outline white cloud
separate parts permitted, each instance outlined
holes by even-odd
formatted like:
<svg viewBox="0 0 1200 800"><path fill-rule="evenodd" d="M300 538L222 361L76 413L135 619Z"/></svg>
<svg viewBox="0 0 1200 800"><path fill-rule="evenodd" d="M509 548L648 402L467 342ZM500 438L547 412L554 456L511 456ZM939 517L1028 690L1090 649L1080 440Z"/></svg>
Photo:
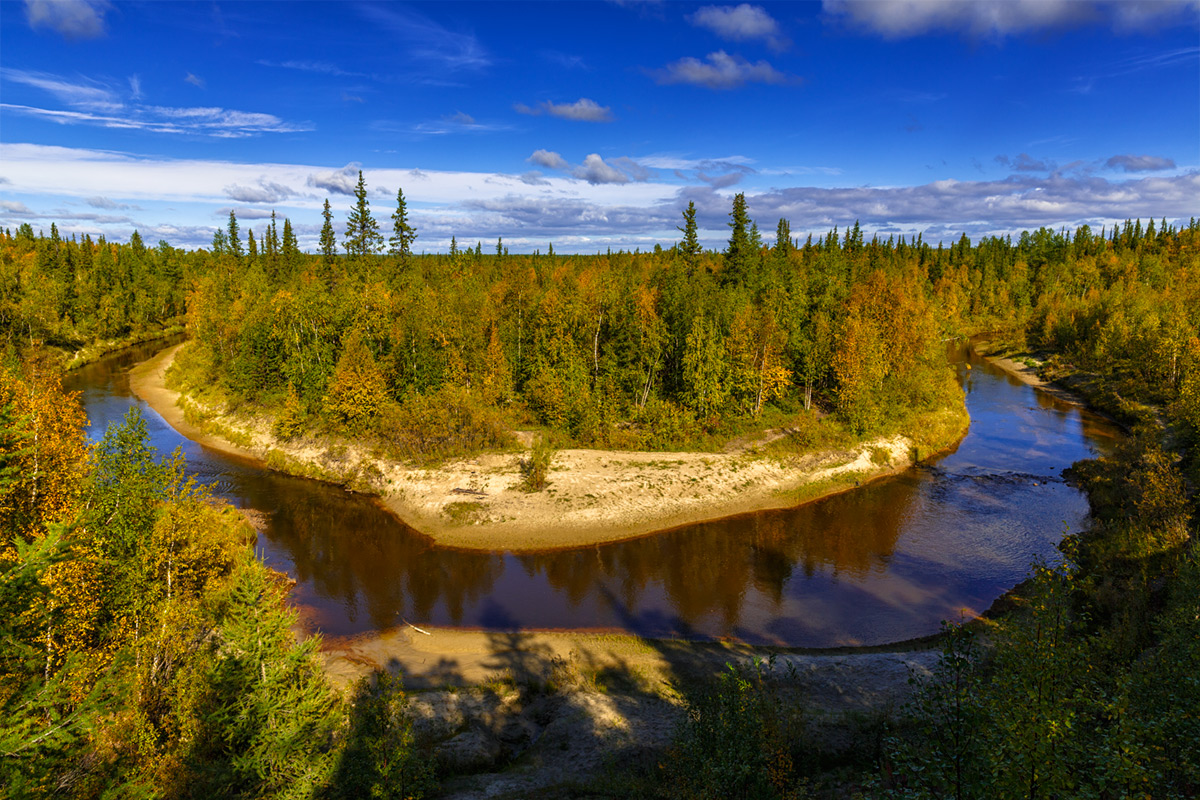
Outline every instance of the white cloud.
<svg viewBox="0 0 1200 800"><path fill-rule="evenodd" d="M660 84L690 84L718 90L737 88L749 82L772 84L786 84L796 80L777 70L765 61L750 62L739 56L732 56L721 50L709 54L704 62L692 57L684 57L659 70L650 71L651 76Z"/></svg>
<svg viewBox="0 0 1200 800"><path fill-rule="evenodd" d="M111 3L106 0L25 0L25 15L30 26L35 29L48 28L71 40L94 39L105 35L106 31L104 16L111 7Z"/></svg>
<svg viewBox="0 0 1200 800"><path fill-rule="evenodd" d="M14 201L0 200L0 212L12 217L29 217L36 216L23 202Z"/></svg>
<svg viewBox="0 0 1200 800"><path fill-rule="evenodd" d="M257 186L250 187L233 184L225 187L225 193L231 199L242 202L255 203L277 203L292 196L295 192L288 187L268 180L264 177L260 177Z"/></svg>
<svg viewBox="0 0 1200 800"><path fill-rule="evenodd" d="M118 203L104 196L92 196L84 199L84 202L93 207L108 210L126 210L135 207L128 204Z"/></svg>
<svg viewBox="0 0 1200 800"><path fill-rule="evenodd" d="M392 5L365 3L356 5L357 10L375 25L388 30L406 45L399 52L415 61L441 71L479 70L491 65L491 58L474 34L450 30L427 17L412 10Z"/></svg>
<svg viewBox="0 0 1200 800"><path fill-rule="evenodd" d="M206 84L204 80L191 72L187 72L183 81L203 90Z"/></svg>
<svg viewBox="0 0 1200 800"><path fill-rule="evenodd" d="M520 103L514 104L514 109L520 113L535 116L545 114L556 117L576 121L601 122L610 122L614 119L609 106L601 106L593 100L586 98L582 98L573 103L565 103L557 104L549 101L545 101L533 107Z"/></svg>
<svg viewBox="0 0 1200 800"><path fill-rule="evenodd" d="M565 170L569 166L568 163L559 153L542 149L538 149L526 160L531 163L551 169L560 170Z"/></svg>
<svg viewBox="0 0 1200 800"><path fill-rule="evenodd" d="M590 154L584 158L583 164L573 170L571 174L576 177L586 181L591 184L621 184L630 182L630 177L620 170L607 163L597 154Z"/></svg>
<svg viewBox="0 0 1200 800"><path fill-rule="evenodd" d="M761 7L744 3L737 6L703 6L689 17L693 24L709 29L721 37L736 41L744 41L761 39L774 49L784 49L789 43L781 32L778 22Z"/></svg>
<svg viewBox="0 0 1200 800"><path fill-rule="evenodd" d="M454 124L466 126L474 126L477 124L475 119L472 116L461 111L457 111L452 115L445 117L446 121Z"/></svg>
<svg viewBox="0 0 1200 800"><path fill-rule="evenodd" d="M356 190L358 173L362 165L352 162L339 170L311 174L307 177L306 184L311 187L323 189L338 194L352 196Z"/></svg>
<svg viewBox="0 0 1200 800"><path fill-rule="evenodd" d="M1001 37L1042 30L1071 28L1092 24L1105 24L1119 31L1152 30L1181 21L1194 20L1200 6L1197 0L1054 0L823 0L823 10L829 18L889 38L904 38L939 31L959 32L975 37Z"/></svg>
<svg viewBox="0 0 1200 800"><path fill-rule="evenodd" d="M60 101L75 108L95 111L108 112L119 110L123 105L118 93L111 87L95 81L76 82L48 73L7 68L0 68L0 76L3 80L32 87L50 94Z"/></svg>
<svg viewBox="0 0 1200 800"><path fill-rule="evenodd" d="M543 248L550 236L557 250L582 252L676 241L681 209L692 199L699 210L703 238L718 244L726 238L731 190L660 182L618 178L621 161L592 154L579 165L548 175L370 169L365 174L368 189L402 186L413 218L429 247L454 233L462 241L494 241L499 234L516 249L525 239ZM791 220L794 232L820 232L858 220L869 230L924 231L929 242L943 236L1019 233L1022 229L1099 224L1129 217L1183 219L1195 215L1195 198L1200 196L1200 171L1112 180L1091 175L1019 173L1001 180L944 181L912 186L789 187L765 192L746 191L751 214L765 230L781 217ZM348 170L316 165L161 159L97 150L0 143L0 158L6 177L0 227L12 227L29 218L56 220L81 217L68 206L97 198L99 211L115 211L103 203L140 204L136 226L147 240L165 238L174 246L206 246L211 239L213 212L231 207L228 187L247 184L247 175L260 176L263 183L302 188L310 177L346 175ZM280 217L290 218L305 248L315 248L323 195L314 192L293 195L277 207ZM135 224L101 213L76 230L127 238ZM330 198L338 219L343 219L354 199L336 193ZM693 171L701 161L662 155L653 166L679 162ZM591 167L596 184L571 173ZM728 178L716 170L704 173L717 185ZM29 211L58 206L68 209L61 214ZM651 158L637 158L634 163L649 168ZM382 205L376 215L380 220L391 210Z"/></svg>
<svg viewBox="0 0 1200 800"><path fill-rule="evenodd" d="M70 81L54 74L5 68L0 70L0 76L6 81L29 86L50 94L72 109L52 109L22 104L0 104L0 108L20 114L38 117L61 124L75 124L117 129L133 129L157 133L202 135L218 138L238 138L269 133L285 133L312 130L311 123L289 123L271 114L210 107L172 107L144 105L135 101L141 94L140 80L135 77L129 80L130 91L128 99L122 96L124 90L98 81Z"/></svg>

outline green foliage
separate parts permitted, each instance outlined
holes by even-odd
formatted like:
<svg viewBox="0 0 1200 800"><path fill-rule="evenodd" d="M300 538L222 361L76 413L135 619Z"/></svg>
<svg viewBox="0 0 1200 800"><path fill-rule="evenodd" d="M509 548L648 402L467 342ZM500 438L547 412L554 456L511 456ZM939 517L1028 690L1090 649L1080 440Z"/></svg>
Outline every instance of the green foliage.
<svg viewBox="0 0 1200 800"><path fill-rule="evenodd" d="M287 440L295 437L303 431L305 419L305 412L294 384L289 382L287 392L282 410L276 419L273 432L276 437Z"/></svg>
<svg viewBox="0 0 1200 800"><path fill-rule="evenodd" d="M978 669L982 656L973 632L966 627L943 622L942 653L932 674L924 679L913 677L910 681L921 686L902 716L903 727L886 742L893 796L911 798L957 798L991 798L985 724L987 720L980 693L981 680Z"/></svg>
<svg viewBox="0 0 1200 800"><path fill-rule="evenodd" d="M310 637L298 643L292 633L297 613L284 606L285 591L261 564L247 556L234 574L228 594L216 600L225 607L221 646L202 678L207 688L199 700L200 723L188 759L192 772L190 792L205 796L264 796L284 798L310 797L329 782L335 768L334 737L339 719L339 701L323 676L317 654L319 639Z"/></svg>
<svg viewBox="0 0 1200 800"><path fill-rule="evenodd" d="M355 687L350 714L350 726L332 782L331 797L348 799L373 798L403 800L419 800L437 789L431 757L417 751L410 719L406 716L407 698L403 691L400 679L385 671L378 671L371 676L362 678Z"/></svg>
<svg viewBox="0 0 1200 800"><path fill-rule="evenodd" d="M669 796L699 800L721 800L734 797L750 800L785 797L795 777L793 750L802 745L798 706L784 702L771 683L774 663L757 660L747 667L729 664L713 683L685 690L687 715L679 733L667 777Z"/></svg>
<svg viewBox="0 0 1200 800"><path fill-rule="evenodd" d="M522 477L521 488L527 492L540 492L549 484L548 477L557 451L546 436L539 436L535 441L528 455L521 460L521 469Z"/></svg>
<svg viewBox="0 0 1200 800"><path fill-rule="evenodd" d="M397 406L387 408L378 428L392 452L402 458L422 464L430 464L487 450L506 449L513 444L513 437L505 420L496 410L484 407L464 389L447 385L431 395L411 394Z"/></svg>

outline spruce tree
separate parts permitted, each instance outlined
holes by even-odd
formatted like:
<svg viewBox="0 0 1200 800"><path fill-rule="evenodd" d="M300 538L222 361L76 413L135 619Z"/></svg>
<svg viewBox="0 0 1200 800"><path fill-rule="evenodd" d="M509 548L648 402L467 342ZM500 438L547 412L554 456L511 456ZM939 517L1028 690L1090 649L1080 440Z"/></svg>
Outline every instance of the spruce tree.
<svg viewBox="0 0 1200 800"><path fill-rule="evenodd" d="M732 233L725 255L725 263L721 282L726 285L745 285L751 282L754 262L756 255L748 228L751 223L748 215L744 193L738 193L734 199L729 223Z"/></svg>
<svg viewBox="0 0 1200 800"><path fill-rule="evenodd" d="M394 234L389 238L389 254L398 256L402 264L406 263L411 254L411 247L417 236L416 228L409 223L405 200L401 189L398 189L397 198L397 210L392 214Z"/></svg>
<svg viewBox="0 0 1200 800"><path fill-rule="evenodd" d="M379 253L383 245L383 238L370 211L365 182L361 169L355 192L356 202L348 218L344 245L348 255L352 257L363 258Z"/></svg>
<svg viewBox="0 0 1200 800"><path fill-rule="evenodd" d="M698 240L696 220L696 211L694 202L690 201L683 213L685 224L683 228L676 228L684 234L683 239L678 246L678 251L686 271L690 275L694 274L698 265L701 252L701 247Z"/></svg>
<svg viewBox="0 0 1200 800"><path fill-rule="evenodd" d="M337 248L335 235L332 223L332 214L328 198L324 202L323 213L323 224L319 241L321 254L326 265L332 265L336 257Z"/></svg>
<svg viewBox="0 0 1200 800"><path fill-rule="evenodd" d="M238 223L237 222L235 212L231 209L229 214L227 247L230 254L240 261L244 255L244 251L240 240Z"/></svg>

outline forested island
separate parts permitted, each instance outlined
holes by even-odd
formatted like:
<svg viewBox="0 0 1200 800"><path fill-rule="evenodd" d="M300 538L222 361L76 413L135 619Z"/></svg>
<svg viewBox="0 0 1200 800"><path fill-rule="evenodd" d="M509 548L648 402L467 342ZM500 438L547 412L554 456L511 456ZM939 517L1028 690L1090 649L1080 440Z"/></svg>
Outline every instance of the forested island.
<svg viewBox="0 0 1200 800"><path fill-rule="evenodd" d="M188 477L185 463L153 453L137 414L89 446L78 400L61 389L61 367L121 344L185 328L189 339L166 380L187 398L179 412L197 428L236 444L245 434L224 426L225 413L268 420L276 467L385 492L370 464L388 461L427 471L494 452L517 454L523 487L534 493L553 483L556 450L719 453L749 444L780 461L902 437L913 461L953 443L963 428L962 394L943 355L947 338L986 332L1003 352L1079 393L1130 431L1113 456L1075 465L1071 477L1090 497L1093 525L1064 539L1062 563L1040 565L990 621L947 626L935 674L901 712L858 722L837 747L813 733L813 715L769 661L738 661L714 678L654 688L685 710L668 757L642 757L552 797L798 797L1193 796L1200 785L1200 564L1195 543L1196 436L1200 428L1200 224L1158 221L932 244L920 238L868 238L857 224L797 240L782 218L768 246L737 194L723 252L700 248L693 205L680 218L680 241L645 252L509 255L502 242L418 256L402 193L381 232L360 173L355 205L339 238L327 202L319 254L301 253L289 219L244 234L234 214L204 250L68 238L23 226L0 237L0 327L6 339L0 386L0 780L13 796L433 797L454 772L415 731L399 681L384 673L342 689L323 674L319 638L296 639L285 579L255 559L251 526ZM354 442L369 456L344 473L298 458L287 442ZM574 677L540 692L599 680Z"/></svg>

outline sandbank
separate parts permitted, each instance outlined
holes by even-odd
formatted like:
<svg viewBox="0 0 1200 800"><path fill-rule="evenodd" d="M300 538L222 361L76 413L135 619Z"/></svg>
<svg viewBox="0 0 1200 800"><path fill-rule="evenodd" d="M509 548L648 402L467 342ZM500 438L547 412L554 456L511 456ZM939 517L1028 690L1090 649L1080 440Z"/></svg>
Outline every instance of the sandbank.
<svg viewBox="0 0 1200 800"><path fill-rule="evenodd" d="M427 469L383 459L356 442L305 438L282 441L273 436L270 418L202 409L209 421L198 426L185 420L179 393L165 387L165 373L183 345L167 349L131 371L131 389L183 435L207 446L299 474L320 475L375 494L397 518L444 546L476 550L522 552L578 547L623 540L681 526L760 510L792 507L902 471L914 463L915 445L902 435L878 439L846 449L785 458L763 456L758 450L766 439L724 453L638 452L568 449L557 452L545 491L530 493L521 490L520 453L492 453ZM237 445L213 431L236 432ZM965 433L965 421L949 443L952 447Z"/></svg>

